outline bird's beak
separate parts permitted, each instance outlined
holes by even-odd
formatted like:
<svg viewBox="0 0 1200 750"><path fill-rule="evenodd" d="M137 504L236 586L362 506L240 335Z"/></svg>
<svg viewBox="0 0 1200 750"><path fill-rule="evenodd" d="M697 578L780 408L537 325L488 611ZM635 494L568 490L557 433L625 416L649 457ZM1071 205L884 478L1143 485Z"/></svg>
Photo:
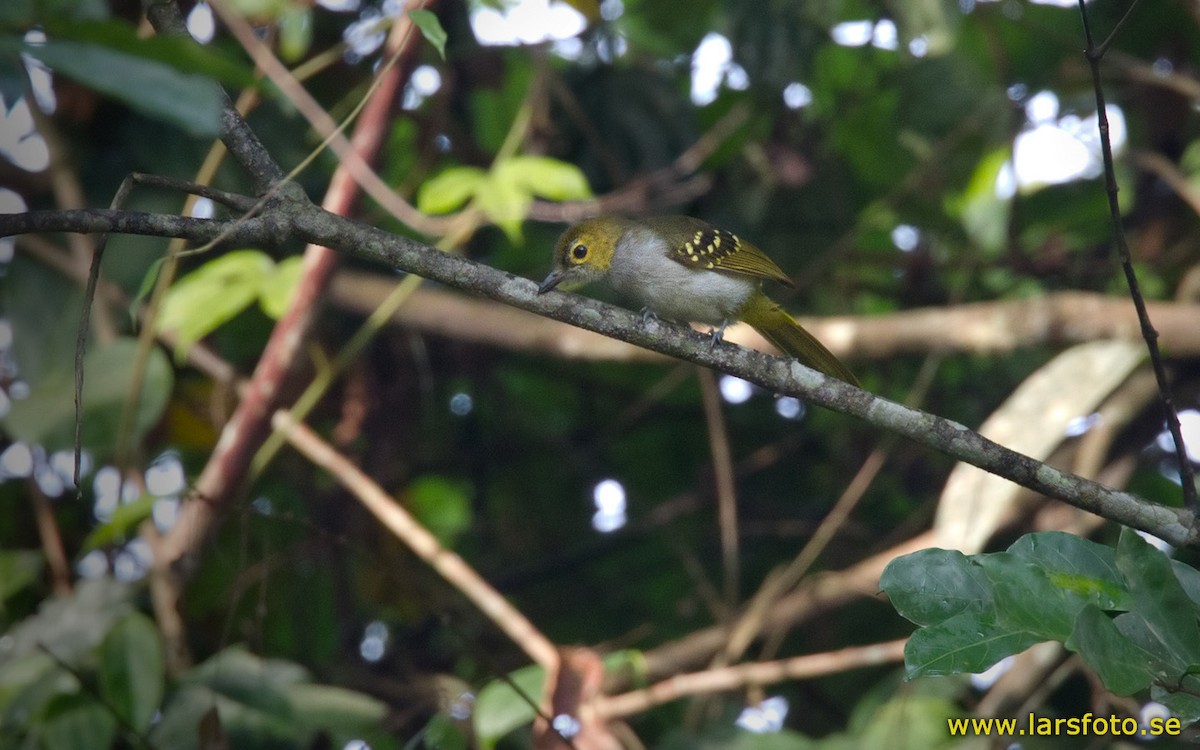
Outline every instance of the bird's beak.
<svg viewBox="0 0 1200 750"><path fill-rule="evenodd" d="M538 288L539 295L547 292L555 288L564 280L565 276L563 272L559 268L551 271L545 279L541 283Z"/></svg>

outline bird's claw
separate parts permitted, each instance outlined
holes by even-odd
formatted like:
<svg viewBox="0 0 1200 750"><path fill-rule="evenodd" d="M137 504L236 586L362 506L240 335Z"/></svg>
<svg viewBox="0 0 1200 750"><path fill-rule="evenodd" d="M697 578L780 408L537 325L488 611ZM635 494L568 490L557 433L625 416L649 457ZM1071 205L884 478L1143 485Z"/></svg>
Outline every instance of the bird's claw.
<svg viewBox="0 0 1200 750"><path fill-rule="evenodd" d="M710 350L714 349L718 343L723 342L723 336L729 320L723 320L719 327L713 326L710 332Z"/></svg>

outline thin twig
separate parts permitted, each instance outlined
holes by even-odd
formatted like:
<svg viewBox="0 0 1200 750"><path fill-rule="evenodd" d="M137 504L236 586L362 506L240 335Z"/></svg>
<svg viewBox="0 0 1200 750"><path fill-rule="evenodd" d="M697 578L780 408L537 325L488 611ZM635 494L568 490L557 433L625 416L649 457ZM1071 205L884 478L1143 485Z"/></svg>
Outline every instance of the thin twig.
<svg viewBox="0 0 1200 750"><path fill-rule="evenodd" d="M749 118L749 107L739 105L734 107L668 165L636 178L607 194L587 200L558 203L535 201L530 207L528 218L548 222L571 222L604 213L643 213L650 207L679 204L703 194L710 186L711 180L708 175L692 175L712 153L736 133Z"/></svg>
<svg viewBox="0 0 1200 750"><path fill-rule="evenodd" d="M1166 424L1172 436L1185 505L1194 512L1200 511L1200 505L1193 470L1187 452L1167 376L1158 345L1158 334L1151 323L1136 275L1122 222L1106 106L1100 72L1100 65L1104 52L1120 27L1130 16L1138 0L1132 3L1110 36L1099 49L1095 46L1085 0L1078 0L1086 41L1085 55L1090 66L1095 96L1107 195L1115 244L1148 350L1160 393Z"/></svg>
<svg viewBox="0 0 1200 750"><path fill-rule="evenodd" d="M763 685L788 680L805 679L867 667L894 663L903 660L903 650L906 638L883 643L845 648L838 651L800 656L769 662L751 663L674 676L646 688L603 699L598 702L597 713L609 719L643 712L656 706L691 695L704 695L731 690L750 685Z"/></svg>
<svg viewBox="0 0 1200 750"><path fill-rule="evenodd" d="M184 193L207 199L241 212L250 212L256 204L256 198L215 188L202 181L189 181L161 175L134 172L131 179L139 185ZM201 180L214 169L202 167L198 172ZM239 102L236 106L242 111L250 107ZM206 156L206 161L211 158Z"/></svg>
<svg viewBox="0 0 1200 750"><path fill-rule="evenodd" d="M1115 25L1105 40L1098 49L1094 50L1094 54L1097 59L1102 58L1106 53L1109 47L1119 34L1120 31L1132 15L1140 0L1132 0L1125 12ZM1087 30L1088 22L1085 9L1084 14L1085 31L1087 31L1089 47L1091 46L1091 39L1090 30ZM1087 1L1081 0L1081 4Z"/></svg>
<svg viewBox="0 0 1200 750"><path fill-rule="evenodd" d="M887 564L897 557L929 547L935 541L932 532L924 532L881 552L876 553L840 570L822 572L805 579L796 590L780 599L769 612L766 624L766 630L793 628L800 623L821 618L826 613L854 600L877 597L879 577ZM644 652L644 679L653 679L678 673L688 666L702 663L724 648L729 632L724 626L714 625L693 632L676 640L661 644Z"/></svg>
<svg viewBox="0 0 1200 750"><path fill-rule="evenodd" d="M411 45L399 45L396 53L386 60L371 87L360 102L341 123L336 122L261 40L247 21L231 9L225 0L212 0L211 7L257 65L284 94L323 139L322 144L307 157L302 164L307 164L327 146L337 155L340 162L357 184L381 206L401 222L428 236L445 234L451 219L424 215L402 198L382 180L364 157L343 134L344 129L351 123L365 102L370 100L378 83L387 77L387 70L396 65L403 53L411 49ZM414 26L405 18L396 25L408 34Z"/></svg>
<svg viewBox="0 0 1200 750"><path fill-rule="evenodd" d="M89 678L75 667L62 658L43 642L37 642L37 648L48 656L60 668L74 677L81 690L85 692L109 713L128 739L135 741L135 746L149 750L155 750L156 746L152 744L146 735L128 723L122 713L100 692ZM88 736L88 741L95 741L95 736Z"/></svg>
<svg viewBox="0 0 1200 750"><path fill-rule="evenodd" d="M76 335L74 370L75 377L74 398L75 413L73 459L73 481L75 485L77 500L82 498L81 470L82 454L83 400L84 376L84 362L93 304L99 279L102 259L109 237L108 233L101 233L96 240L80 314ZM133 185L132 181L128 176L121 184L115 194L110 208L117 209L126 201Z"/></svg>
<svg viewBox="0 0 1200 750"><path fill-rule="evenodd" d="M50 570L52 589L57 596L68 596L72 590L70 566L66 555L60 529L54 513L52 502L41 489L35 477L31 476L27 481L34 512L35 520L44 557Z"/></svg>
<svg viewBox="0 0 1200 750"><path fill-rule="evenodd" d="M884 466L895 444L895 440L888 437L869 454L837 501L796 557L776 575L767 580L731 630L728 642L721 658L727 664L736 661L761 631L771 608L780 597L792 590L808 573L812 566L850 516ZM924 401L943 356L935 354L927 358L916 381L906 399L906 404L915 405Z"/></svg>
<svg viewBox="0 0 1200 750"><path fill-rule="evenodd" d="M537 663L549 669L558 663L558 649L535 626L458 555L445 547L406 510L349 460L303 424L295 422L287 412L279 411L272 417L272 426L287 437L289 443L315 464L325 469L419 557L456 588L488 617Z"/></svg>
<svg viewBox="0 0 1200 750"><path fill-rule="evenodd" d="M1177 164L1160 153L1152 151L1146 151L1133 154L1134 163L1140 168L1152 174L1163 182L1174 191L1176 195L1190 207L1195 214L1200 215L1200 190L1192 182L1188 175L1184 174Z"/></svg>
<svg viewBox="0 0 1200 750"><path fill-rule="evenodd" d="M713 463L723 567L723 589L725 612L730 614L734 612L739 601L740 561L737 501L734 483L734 473L728 434L721 406L720 394L714 374L710 370L696 369L701 389L703 410L707 429L711 459Z"/></svg>

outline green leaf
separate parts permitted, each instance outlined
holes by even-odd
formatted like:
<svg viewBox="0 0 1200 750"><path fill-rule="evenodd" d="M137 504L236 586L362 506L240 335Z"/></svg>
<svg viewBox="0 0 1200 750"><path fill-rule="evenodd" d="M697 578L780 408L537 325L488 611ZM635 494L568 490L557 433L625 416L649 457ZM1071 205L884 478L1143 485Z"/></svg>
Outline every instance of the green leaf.
<svg viewBox="0 0 1200 750"><path fill-rule="evenodd" d="M232 747L312 747L319 736L325 736L332 746L341 747L354 738L362 738L374 747L392 747L381 739L380 724L386 713L386 705L372 697L342 688L315 684L306 670L298 664L280 659L264 659L249 653L241 645L226 649L185 673L150 733L150 739L155 746L187 750L198 747L197 726L205 720L208 733L216 733L219 728L229 735ZM215 706L219 712L219 722L206 717Z"/></svg>
<svg viewBox="0 0 1200 750"><path fill-rule="evenodd" d="M444 713L438 713L432 717L423 730L422 737L425 747L431 750L468 750L470 746L469 739L466 732L451 717Z"/></svg>
<svg viewBox="0 0 1200 750"><path fill-rule="evenodd" d="M1178 655L1190 668L1200 664L1200 607L1189 598L1176 577L1169 558L1144 540L1132 529L1124 528L1117 544L1116 565L1126 579L1137 612L1144 618L1155 638L1168 653Z"/></svg>
<svg viewBox="0 0 1200 750"><path fill-rule="evenodd" d="M266 280L274 270L274 261L263 252L255 250L241 250L230 252L205 264L198 269L180 279L168 292L158 322L159 330L177 332L176 358L181 358L192 345L241 312L260 297Z"/></svg>
<svg viewBox="0 0 1200 750"><path fill-rule="evenodd" d="M276 320L280 319L289 307L302 272L303 262L302 256L291 256L274 265L273 271L264 278L260 292L259 303L265 314Z"/></svg>
<svg viewBox="0 0 1200 750"><path fill-rule="evenodd" d="M1129 595L1115 561L1115 551L1110 547L1065 532L1049 531L1028 534L1017 540L1008 550L1012 554L1036 564L1044 571L1051 582L1103 610L1126 610L1130 605Z"/></svg>
<svg viewBox="0 0 1200 750"><path fill-rule="evenodd" d="M467 482L434 475L429 475L416 478L405 491L405 503L416 518L447 547L453 547L456 539L469 528L471 521L471 485Z"/></svg>
<svg viewBox="0 0 1200 750"><path fill-rule="evenodd" d="M1132 645L1138 652L1141 660L1158 675L1169 676L1174 679L1188 670L1189 665L1184 657L1179 653L1167 651L1155 633L1153 628L1141 613L1129 612L1118 615L1113 621L1116 628Z"/></svg>
<svg viewBox="0 0 1200 750"><path fill-rule="evenodd" d="M31 717L44 717L46 708L57 695L78 691L78 680L63 671L57 662L41 649L6 658L0 666L0 737L4 736L5 730L9 727L27 725Z"/></svg>
<svg viewBox="0 0 1200 750"><path fill-rule="evenodd" d="M383 719L387 712L386 704L370 696L340 687L304 683L291 686L286 691L293 714L302 723L315 729L335 729L358 730L374 725Z"/></svg>
<svg viewBox="0 0 1200 750"><path fill-rule="evenodd" d="M500 184L512 186L524 192L557 201L582 200L593 196L584 173L573 164L549 157L524 155L513 157L495 164L494 171Z"/></svg>
<svg viewBox="0 0 1200 750"><path fill-rule="evenodd" d="M1045 640L1056 640L1081 654L1111 691L1128 695L1152 684L1172 684L1197 668L1199 606L1190 598L1183 583L1200 588L1200 573L1171 561L1131 532L1124 532L1117 550L1062 532L1040 532L1021 537L1005 552L965 557L954 551L927 549L892 561L881 576L880 587L887 592L898 612L922 626L912 635L905 647L906 677L979 672L1006 656ZM1112 619L1106 611L1132 610Z"/></svg>
<svg viewBox="0 0 1200 750"><path fill-rule="evenodd" d="M216 83L205 77L183 73L166 64L132 55L92 43L50 40L42 44L25 44L21 50L52 68L55 72L73 79L99 92L121 101L145 115L166 121L199 138L213 138L220 132L221 93Z"/></svg>
<svg viewBox="0 0 1200 750"><path fill-rule="evenodd" d="M424 37L437 51L442 59L445 60L445 46L448 36L435 13L427 10L410 10L409 15Z"/></svg>
<svg viewBox="0 0 1200 750"><path fill-rule="evenodd" d="M162 718L152 727L149 737L155 747L168 747L174 750L207 750L199 745L199 735L202 731L208 737L219 737L222 729L230 739L230 747L279 748L311 747L316 733L298 717L287 713L265 712L257 708L195 685L187 685L173 691ZM210 719L207 725L201 724L215 706L219 725Z"/></svg>
<svg viewBox="0 0 1200 750"><path fill-rule="evenodd" d="M1131 641L1119 631L1111 618L1094 605L1089 604L1078 615L1068 647L1080 654L1101 679L1107 689L1118 695L1130 695L1147 687L1153 682L1154 676L1148 664Z"/></svg>
<svg viewBox="0 0 1200 750"><path fill-rule="evenodd" d="M517 728L532 722L536 714L535 708L540 700L546 670L536 665L531 665L509 673L509 681L494 680L485 686L479 693L474 712L475 732L485 747L492 748L500 738ZM521 690L519 694L512 684Z"/></svg>
<svg viewBox="0 0 1200 750"><path fill-rule="evenodd" d="M1038 640L1051 640L1066 641L1070 634L1075 616L1084 605L1084 601L1052 583L1044 571L1037 565L1010 553L996 553L975 556L993 585L997 623L1015 631L1039 635Z"/></svg>
<svg viewBox="0 0 1200 750"><path fill-rule="evenodd" d="M119 621L109 632L102 645L99 678L101 694L125 724L140 732L145 732L158 709L163 696L165 675L163 650L156 627L144 614L134 613Z"/></svg>
<svg viewBox="0 0 1200 750"><path fill-rule="evenodd" d="M311 45L313 34L313 8L302 5L289 3L282 11L276 21L279 31L279 45L281 58L290 63L294 63L300 60L308 51Z"/></svg>
<svg viewBox="0 0 1200 750"><path fill-rule="evenodd" d="M82 551L89 551L120 542L132 536L136 531L136 527L152 514L154 505L159 499L151 495L144 494L132 502L119 504L108 521L95 527L84 540Z"/></svg>
<svg viewBox="0 0 1200 750"><path fill-rule="evenodd" d="M971 239L982 248L993 253L999 253L1004 247L1007 237L1012 201L996 196L996 183L1001 171L1011 158L1011 148L1006 145L987 154L981 159L962 196L956 202L960 205L947 207L952 211L957 208L963 227Z"/></svg>
<svg viewBox="0 0 1200 750"><path fill-rule="evenodd" d="M417 206L420 211L434 214L447 213L457 209L474 197L480 187L487 180L487 174L481 169L474 167L451 167L423 184L418 192Z"/></svg>
<svg viewBox="0 0 1200 750"><path fill-rule="evenodd" d="M860 731L855 733L852 747L863 748L936 748L947 743L947 718L955 716L959 709L950 701L937 695L899 694L878 708ZM904 738L900 743L897 738Z"/></svg>
<svg viewBox="0 0 1200 750"><path fill-rule="evenodd" d="M4 612L4 602L10 597L37 581L44 566L44 557L39 551L31 550L0 550L0 613Z"/></svg>
<svg viewBox="0 0 1200 750"><path fill-rule="evenodd" d="M52 39L95 44L140 58L165 64L181 72L206 76L238 88L251 88L260 85L251 67L224 52L218 46L201 44L189 36L139 36L136 27L123 20L116 19L100 21L94 20L84 22L57 17L47 18L46 33Z"/></svg>
<svg viewBox="0 0 1200 750"><path fill-rule="evenodd" d="M164 706L161 719L154 724L149 733L148 738L152 747L179 750L200 750L199 735L204 734L210 736L225 728L225 717L230 712L220 710L225 708L225 702L211 690L187 682L173 688ZM212 711L218 716L205 716Z"/></svg>
<svg viewBox="0 0 1200 750"><path fill-rule="evenodd" d="M921 628L912 634L905 646L906 680L921 676L982 672L1007 656L1017 653L1045 639L1037 634L1014 629L1007 624L998 624L992 615L967 611L939 623Z"/></svg>
<svg viewBox="0 0 1200 750"><path fill-rule="evenodd" d="M112 625L132 610L130 587L111 578L101 578L80 580L71 595L44 600L36 614L21 621L4 634L11 639L4 659L11 659L25 654L41 655L43 648L51 651L56 658L68 663L74 663L86 657L101 641Z"/></svg>
<svg viewBox="0 0 1200 750"><path fill-rule="evenodd" d="M516 245L521 239L521 226L527 215L533 201L533 194L507 171L495 168L479 186L476 193L476 200L479 207L489 219L503 230Z"/></svg>
<svg viewBox="0 0 1200 750"><path fill-rule="evenodd" d="M65 285L63 277L54 275L49 268L39 265L24 253L17 253L7 265L3 281L0 285L0 309L12 330L21 333L12 337L11 354L22 380L35 385L56 371L70 370L74 361L76 337L83 295L80 289Z"/></svg>
<svg viewBox="0 0 1200 750"><path fill-rule="evenodd" d="M1180 561L1172 559L1171 563L1175 574L1187 596L1195 603L1200 605L1200 571Z"/></svg>
<svg viewBox="0 0 1200 750"><path fill-rule="evenodd" d="M58 750L105 750L111 746L116 736L117 722L108 709L89 695L60 695L51 702L45 718L40 724L43 747Z"/></svg>
<svg viewBox="0 0 1200 750"><path fill-rule="evenodd" d="M285 691L290 687L309 678L307 672L298 665L280 660L264 660L247 652L241 646L232 646L220 652L188 672L184 678L188 683L205 687L224 697L267 714L291 718L290 702Z"/></svg>
<svg viewBox="0 0 1200 750"><path fill-rule="evenodd" d="M130 313L131 323L136 322L138 310L153 291L158 279L161 270L167 259L166 255L156 259L148 265L133 299L130 304Z"/></svg>
<svg viewBox="0 0 1200 750"><path fill-rule="evenodd" d="M85 379L83 393L83 446L96 454L98 462L111 454L132 377L138 343L133 338L121 338L109 345L89 351L84 360ZM73 443L75 413L74 408L74 374L68 367L63 367L45 376L36 383L27 398L14 401L4 423L6 431L15 439L43 446L48 452L69 449ZM135 442L157 423L169 399L173 384L173 373L169 362L160 349L150 350L131 436Z"/></svg>
<svg viewBox="0 0 1200 750"><path fill-rule="evenodd" d="M421 733L421 738L425 743L424 747L433 750L470 750L470 739L467 735L467 731L447 714L433 714L433 718L425 726L425 731Z"/></svg>
<svg viewBox="0 0 1200 750"><path fill-rule="evenodd" d="M918 625L932 625L964 612L980 612L989 607L992 601L991 583L980 569L959 551L931 548L895 558L885 569L880 579L880 587L888 596L899 614Z"/></svg>
<svg viewBox="0 0 1200 750"><path fill-rule="evenodd" d="M1178 718L1184 727L1200 722L1200 679L1193 675L1188 675L1180 684L1167 687L1156 684L1151 687L1151 699L1164 705L1168 708L1173 716Z"/></svg>

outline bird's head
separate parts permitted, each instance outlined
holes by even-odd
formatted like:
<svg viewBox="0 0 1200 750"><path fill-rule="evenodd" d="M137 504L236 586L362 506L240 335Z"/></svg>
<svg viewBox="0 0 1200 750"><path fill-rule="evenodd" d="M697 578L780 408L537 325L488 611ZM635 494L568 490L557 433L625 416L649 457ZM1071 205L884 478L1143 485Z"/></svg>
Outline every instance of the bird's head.
<svg viewBox="0 0 1200 750"><path fill-rule="evenodd" d="M617 246L629 222L618 217L600 217L581 221L568 228L560 238L555 247L552 271L539 286L538 293L544 293L560 286L571 289L602 278L609 272Z"/></svg>

